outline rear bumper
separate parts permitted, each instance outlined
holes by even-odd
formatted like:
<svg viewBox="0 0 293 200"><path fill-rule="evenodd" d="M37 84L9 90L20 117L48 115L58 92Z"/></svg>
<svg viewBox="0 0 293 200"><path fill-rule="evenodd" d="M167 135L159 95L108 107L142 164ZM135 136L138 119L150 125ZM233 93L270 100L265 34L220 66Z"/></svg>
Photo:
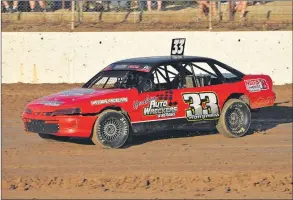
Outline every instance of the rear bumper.
<svg viewBox="0 0 293 200"><path fill-rule="evenodd" d="M22 115L22 119L24 126L24 130L28 132L41 133L46 134L50 134L58 136L63 136L78 137L89 138L91 134L93 126L96 120L96 116L83 116L79 115L73 116L37 116L25 113Z"/></svg>

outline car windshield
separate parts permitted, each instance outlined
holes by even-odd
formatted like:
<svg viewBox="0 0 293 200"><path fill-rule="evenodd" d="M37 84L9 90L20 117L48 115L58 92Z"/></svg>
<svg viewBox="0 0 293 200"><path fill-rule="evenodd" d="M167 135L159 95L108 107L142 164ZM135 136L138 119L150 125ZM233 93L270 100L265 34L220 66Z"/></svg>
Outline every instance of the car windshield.
<svg viewBox="0 0 293 200"><path fill-rule="evenodd" d="M146 74L146 72L130 71L125 70L121 70L121 71L116 70L114 71L105 71L100 74L90 85L90 88L104 88L108 89L127 88L137 88L138 84Z"/></svg>

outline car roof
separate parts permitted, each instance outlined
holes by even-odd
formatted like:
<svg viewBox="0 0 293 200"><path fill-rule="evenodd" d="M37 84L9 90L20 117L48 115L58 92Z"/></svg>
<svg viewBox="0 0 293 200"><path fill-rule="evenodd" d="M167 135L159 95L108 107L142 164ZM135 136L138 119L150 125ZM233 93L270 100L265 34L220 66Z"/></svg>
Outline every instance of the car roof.
<svg viewBox="0 0 293 200"><path fill-rule="evenodd" d="M141 64L151 64L149 65L158 64L165 64L173 62L186 62L191 61L195 62L206 61L214 61L214 59L209 58L205 57L191 56L182 56L178 57L170 56L154 56L150 57L141 57L126 59L118 61L112 64L134 63Z"/></svg>

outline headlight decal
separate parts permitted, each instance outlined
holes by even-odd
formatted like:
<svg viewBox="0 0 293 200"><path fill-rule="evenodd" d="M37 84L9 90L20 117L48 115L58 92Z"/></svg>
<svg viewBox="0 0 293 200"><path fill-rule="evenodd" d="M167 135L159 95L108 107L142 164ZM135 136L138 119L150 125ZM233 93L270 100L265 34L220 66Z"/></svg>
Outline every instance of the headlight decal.
<svg viewBox="0 0 293 200"><path fill-rule="evenodd" d="M81 114L81 112L80 108L68 108L70 109L65 109L57 110L52 113L52 116L69 115L76 115Z"/></svg>

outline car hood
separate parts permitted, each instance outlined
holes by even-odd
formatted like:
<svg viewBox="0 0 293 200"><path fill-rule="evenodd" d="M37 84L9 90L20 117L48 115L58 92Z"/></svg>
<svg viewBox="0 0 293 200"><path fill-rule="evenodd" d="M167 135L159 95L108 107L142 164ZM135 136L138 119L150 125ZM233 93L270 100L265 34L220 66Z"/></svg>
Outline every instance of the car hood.
<svg viewBox="0 0 293 200"><path fill-rule="evenodd" d="M115 93L122 92L129 89L99 89L79 88L75 88L73 89L64 91L49 95L36 100L30 103L33 104L39 104L47 106L61 106L65 104L77 103L81 101L86 100L93 98L97 99L98 98L102 98L106 95Z"/></svg>

